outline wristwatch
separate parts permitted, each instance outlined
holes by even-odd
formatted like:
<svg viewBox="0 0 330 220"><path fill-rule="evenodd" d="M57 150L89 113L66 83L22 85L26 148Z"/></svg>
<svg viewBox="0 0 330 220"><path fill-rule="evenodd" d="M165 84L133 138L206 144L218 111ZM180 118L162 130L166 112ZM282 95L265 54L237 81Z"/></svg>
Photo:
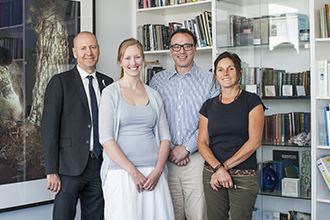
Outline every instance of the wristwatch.
<svg viewBox="0 0 330 220"><path fill-rule="evenodd" d="M189 156L190 152L188 148L186 146L185 149L188 153Z"/></svg>

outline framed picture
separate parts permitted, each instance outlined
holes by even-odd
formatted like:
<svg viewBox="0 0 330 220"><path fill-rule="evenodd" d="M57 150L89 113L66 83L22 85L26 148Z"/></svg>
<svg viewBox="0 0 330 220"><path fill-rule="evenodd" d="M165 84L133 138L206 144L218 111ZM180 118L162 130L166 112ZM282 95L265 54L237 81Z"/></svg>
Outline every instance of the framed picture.
<svg viewBox="0 0 330 220"><path fill-rule="evenodd" d="M282 85L282 92L283 96L293 96L293 86L291 85Z"/></svg>
<svg viewBox="0 0 330 220"><path fill-rule="evenodd" d="M10 19L5 21L0 21L0 56L0 73L1 77L0 90L5 91L0 98L0 196L0 212L10 211L23 208L52 203L54 199L54 194L46 189L47 183L45 176L45 167L40 135L40 125L43 107L43 97L45 88L51 77L72 67L75 63L72 52L73 38L81 31L95 32L94 17L94 0L48 0L39 5L37 0L5 0L0 2L0 14L6 13ZM11 11L7 10L4 6L6 3L15 5ZM59 31L56 27L60 25L64 28ZM56 53L49 53L49 51L56 51Z"/></svg>
<svg viewBox="0 0 330 220"><path fill-rule="evenodd" d="M265 93L265 97L276 97L276 86L274 85L265 85L264 87Z"/></svg>
<svg viewBox="0 0 330 220"><path fill-rule="evenodd" d="M249 92L257 94L257 85L255 84L249 84L251 85L247 84L249 85L245 85L245 90Z"/></svg>
<svg viewBox="0 0 330 220"><path fill-rule="evenodd" d="M296 92L297 96L306 96L305 87L302 85L296 85Z"/></svg>

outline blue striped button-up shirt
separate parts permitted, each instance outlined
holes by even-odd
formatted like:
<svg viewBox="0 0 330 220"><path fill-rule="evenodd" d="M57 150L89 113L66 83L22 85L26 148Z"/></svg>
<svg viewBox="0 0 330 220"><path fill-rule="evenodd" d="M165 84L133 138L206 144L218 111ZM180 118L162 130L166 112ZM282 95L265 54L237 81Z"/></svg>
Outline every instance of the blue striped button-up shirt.
<svg viewBox="0 0 330 220"><path fill-rule="evenodd" d="M197 141L199 126L199 111L202 105L206 100L219 94L220 86L216 80L217 85L214 84L214 78L212 73L199 67L194 62L194 64L190 71L183 76L176 72L175 66L164 71L157 73L151 80L150 86L159 92L163 99L166 114L170 129L171 137L171 146L184 145L189 150L191 154L197 150Z"/></svg>

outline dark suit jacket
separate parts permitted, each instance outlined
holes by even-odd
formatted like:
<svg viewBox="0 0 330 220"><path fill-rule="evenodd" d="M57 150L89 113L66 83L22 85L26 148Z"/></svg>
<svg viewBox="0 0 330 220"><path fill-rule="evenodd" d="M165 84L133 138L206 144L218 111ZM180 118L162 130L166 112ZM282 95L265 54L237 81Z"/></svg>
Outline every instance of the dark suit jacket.
<svg viewBox="0 0 330 220"><path fill-rule="evenodd" d="M44 106L41 127L41 135L45 161L46 174L53 174L57 173L66 175L77 176L81 174L85 168L88 161L90 145L90 139L92 124L87 97L80 75L76 67L69 71L54 75L47 85L44 100ZM97 72L96 74L101 92L107 85L112 83L113 79L103 74Z"/></svg>

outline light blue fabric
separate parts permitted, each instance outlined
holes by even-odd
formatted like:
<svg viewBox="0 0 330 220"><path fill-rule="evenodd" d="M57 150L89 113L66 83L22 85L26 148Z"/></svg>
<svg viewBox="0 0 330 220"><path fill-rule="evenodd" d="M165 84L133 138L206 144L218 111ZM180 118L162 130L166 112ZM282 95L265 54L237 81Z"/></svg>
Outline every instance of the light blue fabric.
<svg viewBox="0 0 330 220"><path fill-rule="evenodd" d="M194 64L190 71L183 76L177 73L175 66L164 71L157 73L151 80L150 86L159 92L162 97L164 102L165 110L169 125L171 134L171 146L183 145L189 150L191 154L197 151L197 142L199 127L199 111L202 105L206 100L219 94L220 89L220 85L216 79L216 86L215 88L213 73L199 67L194 62Z"/></svg>
<svg viewBox="0 0 330 220"><path fill-rule="evenodd" d="M119 128L120 124L120 116L121 112L118 110L121 109L123 100L122 101L120 87L118 80L107 87L102 91L102 95L100 103L99 112L99 124L100 142L102 145L109 140L113 139L117 142ZM171 140L171 138L163 105L162 99L158 92L146 85L144 85L149 98L150 103L152 108L155 112L156 116L156 123L154 131L156 143L158 148L161 140ZM110 159L103 149L103 161L100 173L103 186L104 184L108 169L109 169ZM164 173L167 177L167 168L165 164Z"/></svg>
<svg viewBox="0 0 330 220"><path fill-rule="evenodd" d="M154 128L156 121L156 115L154 111L149 103L144 106L138 106L132 105L128 103L122 98L123 99L122 104L122 108L119 110L121 113L119 134L116 142L126 157L136 168L149 167L155 167L157 163L158 159L159 151L155 139L154 132ZM116 169L122 169L121 167L112 160L111 159L109 169L113 170Z"/></svg>

